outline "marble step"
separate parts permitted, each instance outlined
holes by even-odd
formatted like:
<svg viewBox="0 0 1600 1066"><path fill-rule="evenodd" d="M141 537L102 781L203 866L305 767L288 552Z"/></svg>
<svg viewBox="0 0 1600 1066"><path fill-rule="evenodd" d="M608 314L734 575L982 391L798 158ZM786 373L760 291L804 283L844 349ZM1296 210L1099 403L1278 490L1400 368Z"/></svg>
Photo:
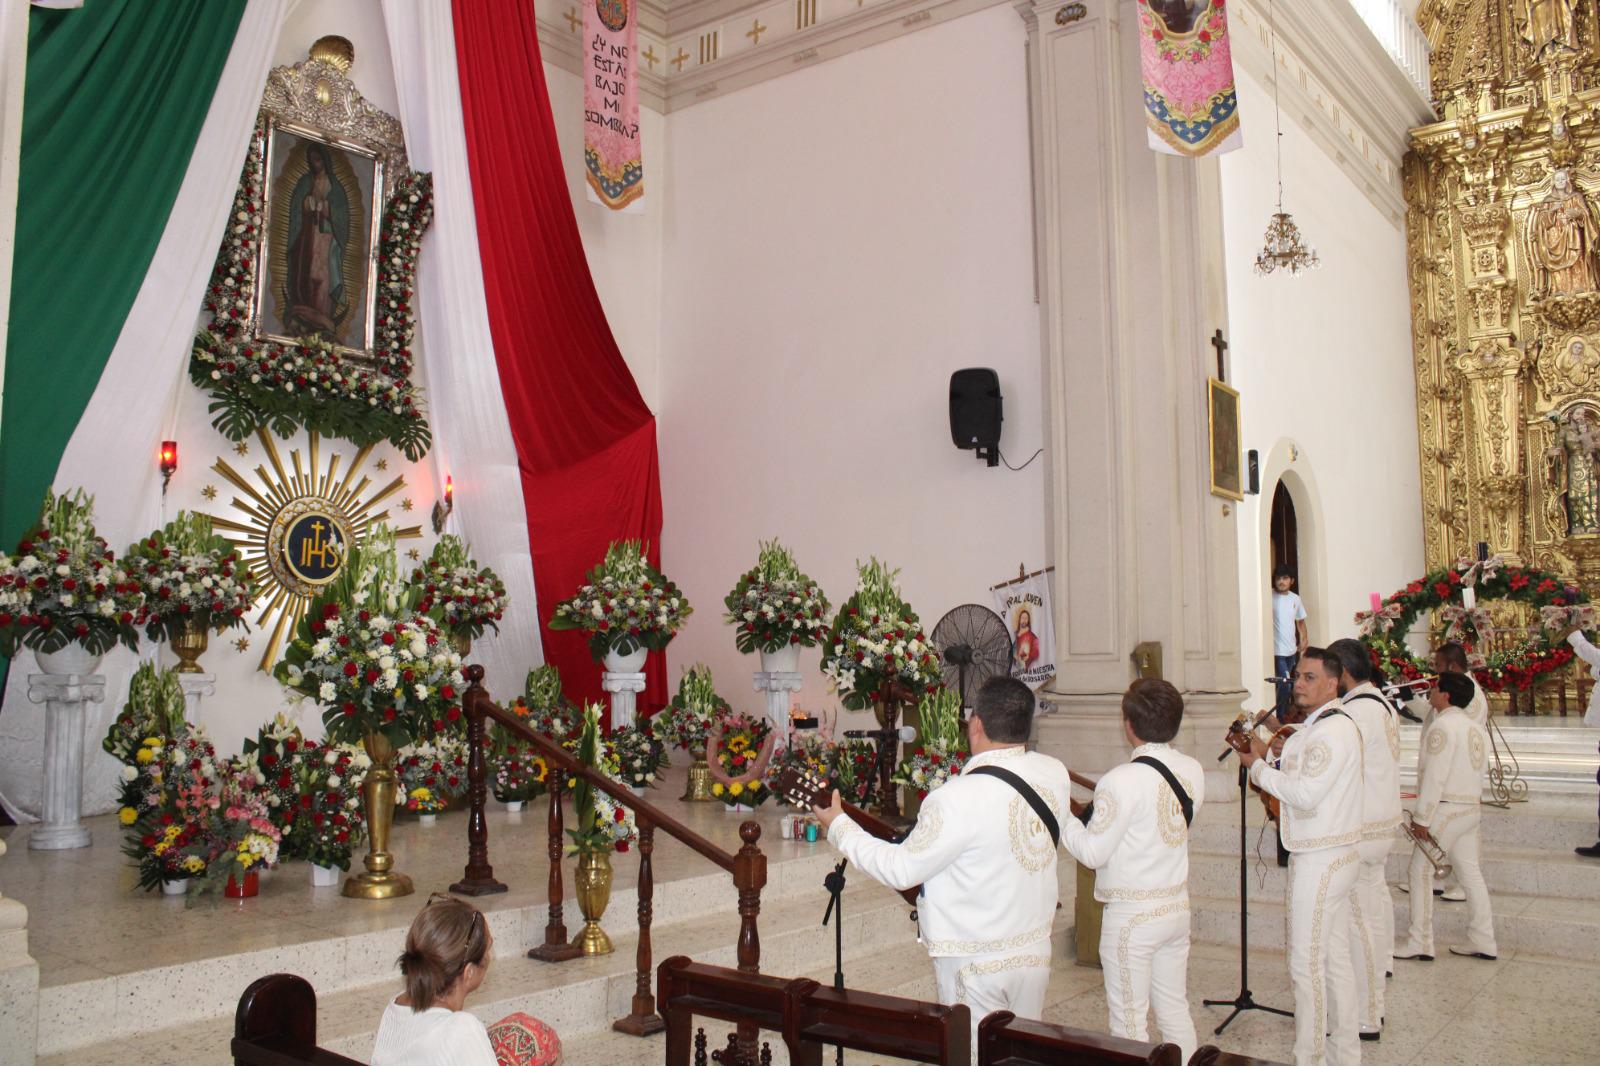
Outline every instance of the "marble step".
<svg viewBox="0 0 1600 1066"><path fill-rule="evenodd" d="M1590 900L1570 900L1504 893L1491 895L1497 945L1502 952L1526 953L1591 963L1600 962L1600 938L1594 937L1594 924L1600 916L1600 907ZM1191 895L1194 940L1212 944L1237 944L1239 940L1239 913L1236 890L1225 896ZM1283 952L1285 941L1285 912L1282 891L1258 890L1254 881L1251 885L1249 934L1251 947ZM1467 908L1464 902L1449 903L1437 900L1433 911L1436 949L1440 952L1465 943ZM1402 941L1409 924L1409 896L1394 890L1396 941Z"/></svg>
<svg viewBox="0 0 1600 1066"><path fill-rule="evenodd" d="M159 953L117 975L56 980L47 972L41 977L38 1052L47 1056L147 1030L153 1017L171 1025L231 1017L241 991L254 977L273 972L292 972L308 978L322 997L364 986L389 975L404 945L406 928L374 910L372 928L358 932L319 935L317 930L263 920L258 928L233 931L217 941L225 953L196 957L196 947L177 936L170 959ZM731 914L735 896L729 875L718 872L655 882L653 929L657 944L667 943L676 925L700 921L710 903L725 900ZM762 896L764 911L789 900L805 899L821 918L822 880L833 866L829 848L819 847L813 852L786 858L769 857L769 879ZM549 908L538 895L526 892L483 899L489 924L499 945L529 947L542 943ZM637 903L629 867L627 884L614 887L608 911L611 926L634 932ZM182 900L150 898L150 921L171 921L186 913ZM570 870L563 919L570 933L583 924L571 889ZM730 946L738 932L737 918L721 935ZM299 867L272 872L272 877L295 877ZM105 1011L105 1003L116 1003L116 1010ZM516 906L516 895L528 901Z"/></svg>
<svg viewBox="0 0 1600 1066"><path fill-rule="evenodd" d="M41 1031L40 1066L71 1063L97 1065L127 1062L126 1037L138 1031L140 1062L153 1065L225 1061L236 999L251 980L266 973L288 971L306 976L319 991L319 1044L363 1061L369 1054L384 1007L399 989L390 958L382 982L326 993L312 966L270 965L239 973L217 992L228 1001L228 1011L177 1023L170 1010L131 1009L128 1001L86 1001L77 1013L81 1039L68 1041L58 1033L48 1046ZM606 921L616 950L611 955L552 965L529 959L522 953L539 939L495 937L500 947L484 985L474 996L472 1010L489 1022L519 1010L543 1019L565 1037L607 1031L614 1020L627 1014L635 987L636 930L631 911L613 898ZM761 922L762 968L771 973L807 972L832 965L833 936L819 924L827 901L818 880L814 893L764 902ZM916 940L904 901L886 889L852 882L845 919L845 957L860 958ZM734 966L738 919L730 901L725 911L651 930L654 961L682 953L714 964ZM186 999L191 988L185 980L180 988L167 983L161 990L164 1001L174 1006Z"/></svg>
<svg viewBox="0 0 1600 1066"><path fill-rule="evenodd" d="M1499 728L1494 738L1501 752L1502 764L1510 765L1514 759L1520 777L1534 793L1593 796L1600 759L1595 731L1582 727L1580 712L1567 718L1508 719L1498 716L1493 720ZM1401 778L1404 786L1414 786L1421 726L1407 723L1401 729ZM1526 721L1540 724L1522 724Z"/></svg>
<svg viewBox="0 0 1600 1066"><path fill-rule="evenodd" d="M1487 805L1482 806L1480 839L1485 855L1491 855L1501 851L1523 855L1571 856L1573 847L1595 843L1600 825L1593 802L1570 801L1515 804L1503 809ZM1191 851L1237 853L1239 837L1238 808L1236 804L1208 804L1202 808L1190 833ZM1253 798L1246 810L1248 822L1247 843L1253 852L1261 827L1265 821L1260 802Z"/></svg>

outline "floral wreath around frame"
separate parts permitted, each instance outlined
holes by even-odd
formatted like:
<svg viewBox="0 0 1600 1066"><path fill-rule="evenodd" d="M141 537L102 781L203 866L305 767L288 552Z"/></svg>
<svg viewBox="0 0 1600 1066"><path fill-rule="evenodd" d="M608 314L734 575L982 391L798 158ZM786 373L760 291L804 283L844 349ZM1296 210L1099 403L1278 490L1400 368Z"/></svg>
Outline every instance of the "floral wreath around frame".
<svg viewBox="0 0 1600 1066"><path fill-rule="evenodd" d="M257 283L254 267L263 231L265 124L257 125L203 306L211 319L210 328L197 333L189 367L191 381L210 395L214 427L231 441L241 441L262 426L285 438L301 427L366 446L385 439L412 461L420 460L431 447L431 432L422 411L420 390L411 383L416 271L422 236L433 218L432 176L411 171L399 178L382 214L375 307L374 344L370 359L349 358L324 339L309 336L291 344L252 338L250 326Z"/></svg>
<svg viewBox="0 0 1600 1066"><path fill-rule="evenodd" d="M1360 638L1386 673L1412 679L1432 673L1432 668L1406 646L1405 638L1421 613L1438 610L1441 639L1459 642L1467 648L1475 677L1486 691L1526 690L1545 674L1561 668L1574 658L1571 650L1560 638L1569 626L1593 627L1596 612L1583 591L1558 574L1507 564L1498 556L1480 562L1461 558L1454 566L1432 571L1382 600L1377 611L1357 612L1355 619L1362 629ZM1500 600L1524 604L1538 615L1526 638L1514 646L1484 655L1473 652L1493 624L1483 601ZM1474 589L1475 605L1469 608L1462 600L1464 589Z"/></svg>

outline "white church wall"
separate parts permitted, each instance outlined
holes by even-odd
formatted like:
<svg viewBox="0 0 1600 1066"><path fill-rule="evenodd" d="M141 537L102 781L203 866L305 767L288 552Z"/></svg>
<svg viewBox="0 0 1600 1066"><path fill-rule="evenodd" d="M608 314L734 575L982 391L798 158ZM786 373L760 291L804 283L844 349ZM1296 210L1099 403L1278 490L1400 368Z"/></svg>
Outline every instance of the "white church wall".
<svg viewBox="0 0 1600 1066"><path fill-rule="evenodd" d="M1271 625L1267 585L1271 561L1268 527L1273 490L1281 476L1288 482L1300 525L1300 570L1313 644L1354 634L1353 613L1366 607L1372 590L1387 594L1421 571L1423 558L1404 232L1374 206L1285 111L1282 142L1285 206L1322 259L1321 269L1301 276L1257 276L1252 267L1276 198L1271 86L1241 73L1238 83L1246 146L1221 160L1229 303L1231 381L1241 392L1244 447L1258 449L1262 458L1261 493L1240 503L1241 657L1245 688L1270 701Z"/></svg>
<svg viewBox="0 0 1600 1066"><path fill-rule="evenodd" d="M757 541L779 535L837 603L853 590L856 560L874 554L902 569L903 590L929 626L957 603L990 603L989 585L1043 559L1045 515L1042 461L1019 473L989 468L951 445L947 416L948 374L966 365L996 368L1006 400L1003 448L1020 465L1042 444L1040 327L1034 289L1024 25L1013 10L1000 6L676 112L669 116L662 420L664 549L670 572L697 606L697 614L668 651L672 678L695 660L712 664L722 692L743 708L757 707L748 677L756 662L739 655L721 618L722 598L756 555ZM830 706L814 649L802 657L802 707Z"/></svg>

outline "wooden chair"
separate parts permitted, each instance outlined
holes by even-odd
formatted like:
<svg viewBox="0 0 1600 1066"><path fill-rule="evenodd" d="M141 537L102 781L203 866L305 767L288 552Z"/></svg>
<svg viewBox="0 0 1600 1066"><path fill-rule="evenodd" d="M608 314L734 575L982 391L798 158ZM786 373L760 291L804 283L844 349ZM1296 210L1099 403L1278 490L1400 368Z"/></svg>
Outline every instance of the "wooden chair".
<svg viewBox="0 0 1600 1066"><path fill-rule="evenodd" d="M1047 1023L1016 1018L1011 1011L997 1011L984 1018L978 1028L978 1066L1154 1066L1183 1066L1180 1048L1167 1043L1153 1045Z"/></svg>
<svg viewBox="0 0 1600 1066"><path fill-rule="evenodd" d="M301 977L288 974L274 974L256 980L246 990L239 1000L231 1049L235 1066L363 1066L358 1061L316 1047L316 995L311 985Z"/></svg>

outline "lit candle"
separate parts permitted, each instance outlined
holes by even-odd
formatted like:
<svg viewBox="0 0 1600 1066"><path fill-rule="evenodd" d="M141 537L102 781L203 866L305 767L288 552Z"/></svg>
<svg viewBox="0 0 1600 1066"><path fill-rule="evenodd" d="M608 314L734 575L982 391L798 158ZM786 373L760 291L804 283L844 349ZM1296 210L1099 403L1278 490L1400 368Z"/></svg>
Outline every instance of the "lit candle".
<svg viewBox="0 0 1600 1066"><path fill-rule="evenodd" d="M1463 605L1469 610L1474 609L1476 604L1475 589L1471 587L1465 587L1462 591L1462 597Z"/></svg>
<svg viewBox="0 0 1600 1066"><path fill-rule="evenodd" d="M1382 601L1380 594L1376 592L1371 592L1370 597L1371 608L1374 614L1378 613L1381 609Z"/></svg>

